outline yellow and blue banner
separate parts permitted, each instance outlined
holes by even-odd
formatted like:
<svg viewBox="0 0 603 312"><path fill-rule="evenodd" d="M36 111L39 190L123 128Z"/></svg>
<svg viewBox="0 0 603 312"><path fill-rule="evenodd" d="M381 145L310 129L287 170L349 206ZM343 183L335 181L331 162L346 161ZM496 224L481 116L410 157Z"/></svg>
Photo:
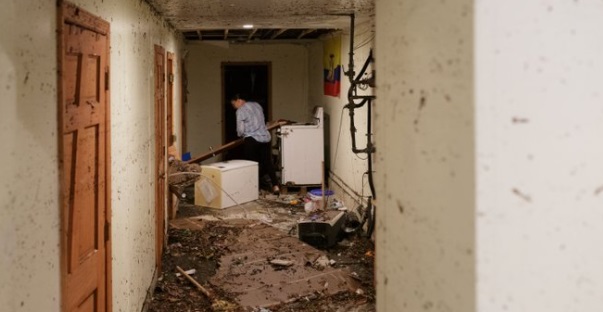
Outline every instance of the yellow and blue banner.
<svg viewBox="0 0 603 312"><path fill-rule="evenodd" d="M324 42L323 50L324 76L324 95L339 97L340 93L341 79L341 35L336 35L325 41Z"/></svg>

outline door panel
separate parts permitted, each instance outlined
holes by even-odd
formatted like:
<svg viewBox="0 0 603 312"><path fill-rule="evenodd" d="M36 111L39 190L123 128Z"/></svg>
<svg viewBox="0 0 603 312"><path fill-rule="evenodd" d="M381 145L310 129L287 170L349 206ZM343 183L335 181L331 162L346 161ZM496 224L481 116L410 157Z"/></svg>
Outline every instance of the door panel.
<svg viewBox="0 0 603 312"><path fill-rule="evenodd" d="M65 2L62 6L60 32L60 86L59 101L60 119L59 126L62 134L60 148L62 187L61 255L62 257L63 311L107 311L108 273L108 247L110 243L107 233L109 221L107 202L109 191L107 186L108 174L106 165L108 161L107 144L108 108L106 72L108 74L108 36L109 24Z"/></svg>
<svg viewBox="0 0 603 312"><path fill-rule="evenodd" d="M155 45L155 134L156 184L156 263L158 268L161 269L161 258L164 246L165 230L165 193L166 153L166 140L165 135L166 131L165 110L165 50L160 46Z"/></svg>

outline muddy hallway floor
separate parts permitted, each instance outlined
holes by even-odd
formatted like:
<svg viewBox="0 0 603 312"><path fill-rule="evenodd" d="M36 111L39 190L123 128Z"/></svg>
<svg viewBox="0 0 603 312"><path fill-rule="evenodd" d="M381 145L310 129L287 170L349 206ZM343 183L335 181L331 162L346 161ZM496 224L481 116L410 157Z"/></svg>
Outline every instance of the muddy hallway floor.
<svg viewBox="0 0 603 312"><path fill-rule="evenodd" d="M148 300L149 311L274 311L375 311L375 300L373 271L374 255L374 245L369 239L356 235L346 237L332 248L325 250L317 249L297 239L297 221L306 215L303 206L289 205L289 196L278 198L270 197L230 208L218 210L196 206L181 201L177 218L170 222L168 243L162 261L162 270L153 293ZM195 272L190 276L209 292L209 297L183 276L177 276L177 267Z"/></svg>

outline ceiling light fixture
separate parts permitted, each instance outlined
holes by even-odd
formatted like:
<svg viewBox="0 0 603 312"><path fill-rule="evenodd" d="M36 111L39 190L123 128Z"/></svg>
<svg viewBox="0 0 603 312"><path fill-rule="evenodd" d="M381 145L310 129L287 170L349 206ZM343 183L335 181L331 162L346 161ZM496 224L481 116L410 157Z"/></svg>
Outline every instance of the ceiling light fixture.
<svg viewBox="0 0 603 312"><path fill-rule="evenodd" d="M252 24L246 24L242 26L244 27L242 28L249 29L250 29L254 27Z"/></svg>

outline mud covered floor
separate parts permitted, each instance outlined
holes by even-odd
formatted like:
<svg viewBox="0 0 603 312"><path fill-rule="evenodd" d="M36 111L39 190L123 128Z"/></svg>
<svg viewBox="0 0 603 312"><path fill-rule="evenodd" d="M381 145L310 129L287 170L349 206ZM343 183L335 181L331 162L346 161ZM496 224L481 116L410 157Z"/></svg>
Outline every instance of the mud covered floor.
<svg viewBox="0 0 603 312"><path fill-rule="evenodd" d="M333 248L326 250L318 250L298 240L293 227L299 217L304 214L303 208L260 200L241 207L218 210L211 210L190 205L181 205L179 218L170 223L168 244L163 259L163 269L150 302L149 311L319 311L375 311L373 279L374 246L371 241L356 235L347 237ZM176 276L176 265L185 270L195 269L196 273L191 276L214 295L211 300L185 278ZM272 260L283 261L286 265L273 265Z"/></svg>

